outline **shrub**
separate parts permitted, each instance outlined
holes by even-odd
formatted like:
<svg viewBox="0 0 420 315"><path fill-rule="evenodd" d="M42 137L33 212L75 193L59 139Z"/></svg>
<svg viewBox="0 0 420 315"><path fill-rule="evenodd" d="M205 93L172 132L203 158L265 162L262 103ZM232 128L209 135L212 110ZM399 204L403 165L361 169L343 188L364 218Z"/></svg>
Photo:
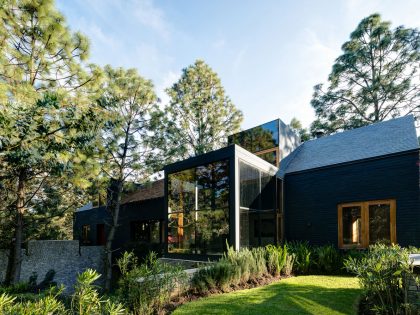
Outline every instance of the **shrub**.
<svg viewBox="0 0 420 315"><path fill-rule="evenodd" d="M315 247L314 250L316 261L314 264L317 268L319 273L326 274L335 274L341 271L343 264L342 257L338 250L334 246L330 245L324 245L326 246Z"/></svg>
<svg viewBox="0 0 420 315"><path fill-rule="evenodd" d="M348 257L345 262L346 268L351 272L357 275L365 292L367 302L373 312L381 314L401 314L409 307L405 298L404 287L404 282L407 276L412 273L407 250L396 245L390 246L383 244L370 245L367 253L359 258Z"/></svg>
<svg viewBox="0 0 420 315"><path fill-rule="evenodd" d="M281 270L279 263L279 253L276 246L272 245L268 245L267 247L266 245L266 255L267 269L269 273L275 276L279 275Z"/></svg>
<svg viewBox="0 0 420 315"><path fill-rule="evenodd" d="M295 258L295 256L294 254L290 254L286 252L285 259L284 267L283 267L281 272L286 276L291 276L293 270Z"/></svg>
<svg viewBox="0 0 420 315"><path fill-rule="evenodd" d="M126 253L119 259L117 264L121 272L122 276L119 282L119 287L117 293L120 300L124 301L134 314L147 314L158 313L162 311L164 305L169 302L172 293L177 289L185 285L187 278L186 274L181 267L171 265L164 263L157 259L157 255L153 252L149 253L143 264L139 265L133 253Z"/></svg>
<svg viewBox="0 0 420 315"><path fill-rule="evenodd" d="M236 274L235 273L235 268L228 260L221 259L221 260L209 266L203 267L198 270L194 275L191 281L191 285L194 291L198 293L205 294L214 289L219 289L223 291L227 291L230 286L235 283Z"/></svg>
<svg viewBox="0 0 420 315"><path fill-rule="evenodd" d="M280 274L282 270L285 265L287 256L287 246L285 245L281 246L267 245L266 248L266 254L267 268L269 273L275 276Z"/></svg>
<svg viewBox="0 0 420 315"><path fill-rule="evenodd" d="M294 255L294 271L298 274L308 274L312 264L311 256L312 254L312 249L307 241L303 242L295 241L291 241L293 242L287 243L287 247L290 252Z"/></svg>

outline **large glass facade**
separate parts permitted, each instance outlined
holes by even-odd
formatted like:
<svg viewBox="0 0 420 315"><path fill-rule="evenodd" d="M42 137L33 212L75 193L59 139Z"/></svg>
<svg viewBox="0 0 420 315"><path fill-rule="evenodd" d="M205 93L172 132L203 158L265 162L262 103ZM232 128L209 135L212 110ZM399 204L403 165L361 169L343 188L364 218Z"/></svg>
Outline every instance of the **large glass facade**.
<svg viewBox="0 0 420 315"><path fill-rule="evenodd" d="M276 181L275 177L241 161L239 164L240 190L240 194L239 198L240 202L240 247L252 247L261 246L274 243L275 239L276 213Z"/></svg>
<svg viewBox="0 0 420 315"><path fill-rule="evenodd" d="M278 148L279 146L279 120L275 120L264 124L238 133L233 135L229 136L228 141L229 144L236 144L247 150L252 153L255 153L263 159L274 165L278 166L279 156Z"/></svg>
<svg viewBox="0 0 420 315"><path fill-rule="evenodd" d="M228 160L223 160L177 172L168 175L168 253L193 254L220 254L224 251L229 234L229 165Z"/></svg>

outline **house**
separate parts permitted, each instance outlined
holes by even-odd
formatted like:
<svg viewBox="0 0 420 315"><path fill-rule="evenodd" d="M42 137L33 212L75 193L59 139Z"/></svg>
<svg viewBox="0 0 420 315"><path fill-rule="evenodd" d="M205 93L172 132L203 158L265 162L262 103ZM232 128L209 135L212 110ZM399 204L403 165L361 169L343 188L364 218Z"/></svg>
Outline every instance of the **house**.
<svg viewBox="0 0 420 315"><path fill-rule="evenodd" d="M195 259L207 259L220 256L229 244L235 249L279 243L285 240L306 240L313 244L332 244L340 248L363 248L379 240L404 245L420 246L420 219L419 150L413 116L407 116L324 137L302 143L290 128L278 119L231 136L227 147L164 166L165 178L162 184L164 192L158 199L148 199L145 189L136 195L143 199L124 203L125 214L121 224L125 241L132 229L130 221L134 215L140 215L139 220L152 219L160 222L160 240L163 244L165 255L172 258ZM76 214L76 221L84 215L92 217L92 225L97 224L100 217L93 208L91 214L82 211ZM74 228L83 231L79 222ZM124 241L120 240L118 245L123 247ZM146 217L149 210L153 215Z"/></svg>
<svg viewBox="0 0 420 315"><path fill-rule="evenodd" d="M119 220L119 226L117 229L113 246L115 251L131 250L146 251L151 249L160 251L164 241L164 223L166 217L164 211L164 184L163 179L143 185L135 191L124 196L121 201L121 206ZM110 215L105 205L96 207L81 208L75 212L74 225L73 231L74 239L78 239L83 246L96 245L105 245L106 235L109 230L111 219Z"/></svg>
<svg viewBox="0 0 420 315"><path fill-rule="evenodd" d="M279 175L285 182L284 198L285 210L285 233L288 239L307 240L316 245L330 243L342 248L366 248L369 244L382 240L406 246L411 245L420 246L419 159L419 148L413 116L406 116L306 142L286 158L280 167Z"/></svg>

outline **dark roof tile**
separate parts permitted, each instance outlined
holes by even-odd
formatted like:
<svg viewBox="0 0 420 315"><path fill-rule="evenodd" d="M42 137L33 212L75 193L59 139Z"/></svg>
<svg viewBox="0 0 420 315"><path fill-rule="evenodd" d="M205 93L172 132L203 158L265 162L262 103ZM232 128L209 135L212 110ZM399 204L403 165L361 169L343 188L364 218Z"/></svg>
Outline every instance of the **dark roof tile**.
<svg viewBox="0 0 420 315"><path fill-rule="evenodd" d="M281 162L279 174L282 178L284 174L342 163L407 151L419 148L413 115L403 117L394 119L347 131L338 133L330 136L326 136L305 142L301 145L285 159Z"/></svg>

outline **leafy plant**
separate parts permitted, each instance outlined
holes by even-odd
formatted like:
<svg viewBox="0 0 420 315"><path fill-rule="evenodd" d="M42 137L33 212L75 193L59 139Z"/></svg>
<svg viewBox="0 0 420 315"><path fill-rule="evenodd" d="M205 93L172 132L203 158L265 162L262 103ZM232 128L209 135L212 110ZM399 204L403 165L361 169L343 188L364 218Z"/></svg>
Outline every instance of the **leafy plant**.
<svg viewBox="0 0 420 315"><path fill-rule="evenodd" d="M311 256L312 254L312 249L308 242L307 241L301 242L295 241L291 241L293 242L287 243L287 247L291 253L295 254L294 265L294 269L297 274L308 274L312 264Z"/></svg>
<svg viewBox="0 0 420 315"><path fill-rule="evenodd" d="M279 275L285 265L288 251L286 245L281 246L281 245L276 246L274 245L268 245L264 248L266 248L267 256L266 255L267 265L268 271L273 275Z"/></svg>
<svg viewBox="0 0 420 315"><path fill-rule="evenodd" d="M149 314L161 312L165 304L169 302L171 296L176 290L181 291L186 284L187 276L181 267L168 264L157 259L156 253L150 252L143 264L139 265L133 253L125 253L118 261L117 265L119 266L122 276L119 282L119 287L117 294L120 300L124 302L134 314Z"/></svg>
<svg viewBox="0 0 420 315"><path fill-rule="evenodd" d="M343 266L342 257L338 251L334 246L330 245L327 245L314 248L314 252L316 257L316 261L315 263L318 269L318 271L324 274L334 274L340 271Z"/></svg>
<svg viewBox="0 0 420 315"><path fill-rule="evenodd" d="M402 314L409 307L404 290L404 282L408 275L412 274L408 253L407 249L402 248L396 245L390 246L383 244L370 245L368 252L360 258L349 257L344 263L347 270L357 275L365 292L367 301L372 311L379 314Z"/></svg>
<svg viewBox="0 0 420 315"><path fill-rule="evenodd" d="M283 268L282 269L282 273L286 276L291 276L293 270L295 259L295 255L293 254L286 254L285 259L285 263Z"/></svg>

